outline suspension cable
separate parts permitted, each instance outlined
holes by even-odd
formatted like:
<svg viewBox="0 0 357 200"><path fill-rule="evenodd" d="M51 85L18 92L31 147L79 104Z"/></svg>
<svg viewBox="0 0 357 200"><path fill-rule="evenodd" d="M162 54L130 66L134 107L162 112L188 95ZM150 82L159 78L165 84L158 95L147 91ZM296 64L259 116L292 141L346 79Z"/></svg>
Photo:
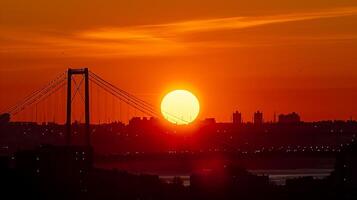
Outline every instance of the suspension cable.
<svg viewBox="0 0 357 200"><path fill-rule="evenodd" d="M49 88L47 88L39 93L39 94L29 100L18 106L10 112L8 112L12 115L16 115L27 107L33 105L34 103L38 103L49 96L55 92L64 85L65 85L65 78L61 79L63 80L58 81ZM57 86L61 85L60 86L60 87Z"/></svg>
<svg viewBox="0 0 357 200"><path fill-rule="evenodd" d="M143 108L150 111L150 112L155 114L155 116L160 116L153 108L153 106L147 106L150 105L150 104L121 89L117 88L117 87L101 78L97 75L96 75L92 72L91 74L90 72L90 77L94 78L95 80L100 82L100 83L106 87L107 87L115 93L116 93L134 104ZM185 123L189 123L187 121L176 116L170 113L166 112L164 113L171 117L181 121ZM145 104L143 103L144 101L145 103Z"/></svg>
<svg viewBox="0 0 357 200"><path fill-rule="evenodd" d="M122 90L120 89L113 88L112 86L102 79L97 78L96 76L91 76L90 74L90 77L95 79L97 81L101 83L101 84L109 89L115 93L119 95L124 99L126 99L132 103L138 106L139 104L142 108L143 107L151 112L156 114L157 116L157 112L150 106L150 107L138 101L127 95L123 94Z"/></svg>
<svg viewBox="0 0 357 200"><path fill-rule="evenodd" d="M64 78L65 72L57 76L56 78L52 80L44 86L34 91L27 96L23 99L14 105L5 110L5 112L10 114L19 107L22 107L28 101L29 101L34 98L38 95L39 95L48 88L50 87L58 81Z"/></svg>
<svg viewBox="0 0 357 200"><path fill-rule="evenodd" d="M106 91L117 98L123 101L127 104L132 106L133 107L150 116L158 116L154 113L152 113L144 108L143 108L139 105L131 104L131 102L127 99L123 98L119 95L112 91L108 88L100 84L103 84L101 83L95 79L91 79L93 83L94 83L98 86Z"/></svg>

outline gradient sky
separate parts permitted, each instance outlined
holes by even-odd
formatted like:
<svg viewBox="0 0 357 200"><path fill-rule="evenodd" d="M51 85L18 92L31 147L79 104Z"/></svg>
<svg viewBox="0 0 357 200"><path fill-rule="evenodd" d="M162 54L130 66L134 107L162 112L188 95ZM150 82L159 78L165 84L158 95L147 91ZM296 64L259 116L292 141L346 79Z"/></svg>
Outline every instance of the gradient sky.
<svg viewBox="0 0 357 200"><path fill-rule="evenodd" d="M140 1L128 0L75 1L57 0L0 0L0 110L44 84L69 67L80 67L85 66L120 87L158 106L163 95L171 89L189 89L197 95L201 102L201 118L215 117L220 121L230 121L232 111L237 109L242 112L245 121L250 121L252 113L258 109L264 112L266 120L272 120L274 113L299 112L303 120L340 119L357 118L357 0L248 0L206 0L202 1L184 0L144 0Z"/></svg>

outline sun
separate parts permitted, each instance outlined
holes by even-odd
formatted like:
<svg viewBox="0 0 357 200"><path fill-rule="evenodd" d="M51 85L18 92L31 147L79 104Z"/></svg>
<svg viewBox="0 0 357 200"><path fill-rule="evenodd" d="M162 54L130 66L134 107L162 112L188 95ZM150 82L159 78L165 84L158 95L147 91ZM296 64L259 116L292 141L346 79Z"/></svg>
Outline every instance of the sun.
<svg viewBox="0 0 357 200"><path fill-rule="evenodd" d="M165 95L161 102L161 112L165 119L172 123L180 125L184 124L188 124L194 121L197 117L199 113L200 109L200 107L199 102L196 96L190 92L186 90L174 90Z"/></svg>

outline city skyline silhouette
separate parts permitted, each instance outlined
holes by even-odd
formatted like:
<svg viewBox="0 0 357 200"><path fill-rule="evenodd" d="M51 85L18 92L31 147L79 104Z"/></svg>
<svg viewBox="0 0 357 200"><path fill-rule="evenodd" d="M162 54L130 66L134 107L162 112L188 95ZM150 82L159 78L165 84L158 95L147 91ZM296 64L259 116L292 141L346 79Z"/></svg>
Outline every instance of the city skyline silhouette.
<svg viewBox="0 0 357 200"><path fill-rule="evenodd" d="M345 0L223 0L105 0L79 1L47 0L0 0L0 199L73 200L259 200L357 200L357 1Z"/></svg>

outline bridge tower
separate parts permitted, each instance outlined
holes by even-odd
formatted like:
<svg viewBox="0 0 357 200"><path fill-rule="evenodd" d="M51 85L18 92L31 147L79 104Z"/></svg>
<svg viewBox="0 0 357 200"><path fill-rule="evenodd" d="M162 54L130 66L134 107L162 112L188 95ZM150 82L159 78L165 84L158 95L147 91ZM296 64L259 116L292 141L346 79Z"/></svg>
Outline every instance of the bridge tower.
<svg viewBox="0 0 357 200"><path fill-rule="evenodd" d="M72 123L71 125L72 104L72 76L76 75L80 75L84 77L84 81L85 87L84 85L85 95L84 94L85 102L85 143L88 147L89 146L91 145L90 136L90 124L89 93L89 72L88 68L77 69L73 69L69 68L67 72L67 103L66 124L66 145L71 145L71 129Z"/></svg>

